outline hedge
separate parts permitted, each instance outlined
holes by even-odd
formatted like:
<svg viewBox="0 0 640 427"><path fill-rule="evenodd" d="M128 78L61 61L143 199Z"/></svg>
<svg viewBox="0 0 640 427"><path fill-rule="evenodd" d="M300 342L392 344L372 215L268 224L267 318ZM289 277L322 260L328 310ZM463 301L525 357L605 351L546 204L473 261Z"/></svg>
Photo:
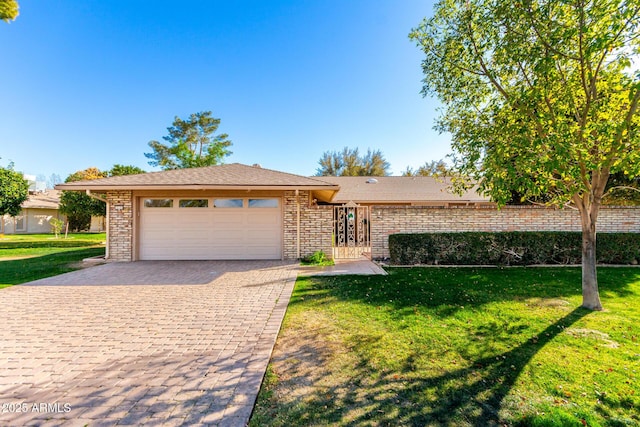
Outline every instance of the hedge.
<svg viewBox="0 0 640 427"><path fill-rule="evenodd" d="M395 234L389 236L390 263L398 265L432 264L445 265L525 265L548 264L581 264L581 233L571 232L464 232L455 233ZM640 233L604 233L597 235L597 263L602 264L621 264L634 265L640 263Z"/></svg>

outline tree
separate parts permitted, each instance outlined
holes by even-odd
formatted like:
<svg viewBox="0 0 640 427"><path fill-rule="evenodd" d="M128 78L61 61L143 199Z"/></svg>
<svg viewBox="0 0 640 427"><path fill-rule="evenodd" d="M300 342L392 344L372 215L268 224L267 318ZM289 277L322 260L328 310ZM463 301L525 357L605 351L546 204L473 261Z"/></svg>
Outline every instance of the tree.
<svg viewBox="0 0 640 427"><path fill-rule="evenodd" d="M621 172L619 172L611 175L607 184L607 191L603 199L603 203L607 205L615 205L640 206L640 176L636 176L633 180Z"/></svg>
<svg viewBox="0 0 640 427"><path fill-rule="evenodd" d="M72 191L63 191L60 200L60 211L67 216L70 229L79 231L86 230L91 226L91 216L106 216L106 204L102 201L83 193ZM116 164L108 171L104 172L94 167L79 171L68 176L65 182L73 182L85 180L91 180L113 176L130 175L144 173L146 172L137 166Z"/></svg>
<svg viewBox="0 0 640 427"><path fill-rule="evenodd" d="M51 188L52 189L58 184L62 183L63 181L59 174L54 173L50 175L50 176L47 180L47 188Z"/></svg>
<svg viewBox="0 0 640 427"><path fill-rule="evenodd" d="M402 174L402 176L425 176L442 177L447 175L450 173L449 166L442 159L437 161L425 162L425 164L421 166L415 171L411 168L408 165L406 169Z"/></svg>
<svg viewBox="0 0 640 427"><path fill-rule="evenodd" d="M596 223L609 176L620 172L632 179L640 174L640 148L638 106L640 99L640 73L631 71L630 64L640 53L640 6L637 1L611 1L593 2L553 0L546 1L532 0L441 0L435 7L435 13L409 34L427 56L422 64L424 75L423 95L437 95L445 109L435 125L441 131L451 133L456 170L478 182L481 190L502 205L516 192L527 198L547 197L550 204L571 206L579 211L582 227L582 283L583 307L601 310L596 271Z"/></svg>
<svg viewBox="0 0 640 427"><path fill-rule="evenodd" d="M168 136L162 137L169 144L165 144L154 140L148 142L153 152L144 154L147 158L151 159L148 163L153 166L159 166L164 170L198 167L220 164L226 156L231 154L228 148L232 144L227 134L215 134L220 124L220 119L212 118L210 110L191 114L188 120L183 120L176 116L172 126L168 128Z"/></svg>
<svg viewBox="0 0 640 427"><path fill-rule="evenodd" d="M390 165L385 159L381 151L368 149L364 156L360 156L358 148L352 149L346 147L340 152L334 151L332 152L328 151L324 153L319 161L320 166L317 170L316 176L387 176Z"/></svg>
<svg viewBox="0 0 640 427"><path fill-rule="evenodd" d="M0 217L1 217L7 214L13 217L20 213L22 203L28 199L28 183L19 172L14 171L13 167L13 163L9 163L8 168L0 167Z"/></svg>
<svg viewBox="0 0 640 427"><path fill-rule="evenodd" d="M6 22L14 21L19 14L19 6L17 1L13 0L0 0L0 19Z"/></svg>
<svg viewBox="0 0 640 427"><path fill-rule="evenodd" d="M129 175L146 173L147 172L137 166L116 164L108 171L108 176L116 176Z"/></svg>
<svg viewBox="0 0 640 427"><path fill-rule="evenodd" d="M106 204L98 199L93 198L86 194L74 191L63 191L60 200L60 212L66 215L70 230L81 231L89 229L92 216L106 216ZM94 167L76 172L68 176L65 182L72 182L97 179L106 177L108 174Z"/></svg>

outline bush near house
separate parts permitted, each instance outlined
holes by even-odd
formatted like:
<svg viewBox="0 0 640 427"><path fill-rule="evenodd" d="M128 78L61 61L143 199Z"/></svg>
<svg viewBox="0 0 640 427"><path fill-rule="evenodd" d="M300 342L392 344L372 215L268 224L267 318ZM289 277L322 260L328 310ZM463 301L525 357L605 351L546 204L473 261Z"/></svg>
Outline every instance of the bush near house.
<svg viewBox="0 0 640 427"><path fill-rule="evenodd" d="M447 265L525 265L548 264L581 264L581 233L575 232L464 232L462 233L433 233L397 234L389 236L389 244L391 263L398 265L432 264ZM640 233L607 233L598 235L597 248L597 261L601 264L637 264L640 260Z"/></svg>

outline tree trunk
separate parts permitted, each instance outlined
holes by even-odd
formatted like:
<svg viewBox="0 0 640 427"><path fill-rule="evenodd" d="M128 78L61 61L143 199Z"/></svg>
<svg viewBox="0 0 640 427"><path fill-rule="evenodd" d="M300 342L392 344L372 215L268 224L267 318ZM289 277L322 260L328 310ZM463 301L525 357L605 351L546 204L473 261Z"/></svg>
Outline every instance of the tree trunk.
<svg viewBox="0 0 640 427"><path fill-rule="evenodd" d="M595 310L603 310L599 296L596 266L596 237L595 224L588 224L588 227L584 227L584 222L583 220L582 241L582 289L583 301L582 306L588 309Z"/></svg>
<svg viewBox="0 0 640 427"><path fill-rule="evenodd" d="M599 311L603 309L599 296L596 266L596 225L602 198L609 175L609 169L605 168L602 170L595 170L590 173L591 181L590 192L580 195L575 193L573 200L580 213L582 230L582 289L583 301L582 306L588 309Z"/></svg>

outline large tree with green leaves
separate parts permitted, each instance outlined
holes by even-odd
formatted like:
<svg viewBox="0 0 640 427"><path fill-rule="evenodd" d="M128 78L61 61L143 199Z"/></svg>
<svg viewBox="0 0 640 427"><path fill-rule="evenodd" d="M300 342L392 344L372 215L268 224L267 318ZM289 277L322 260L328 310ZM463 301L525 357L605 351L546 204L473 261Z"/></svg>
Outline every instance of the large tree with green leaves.
<svg viewBox="0 0 640 427"><path fill-rule="evenodd" d="M148 143L153 152L144 154L150 159L149 164L153 166L159 166L164 170L207 166L220 164L226 156L232 153L228 149L232 144L227 134L215 134L220 124L220 119L213 118L210 110L191 114L186 121L176 116L172 126L168 128L168 135L162 138L168 143L166 144L153 140Z"/></svg>
<svg viewBox="0 0 640 427"><path fill-rule="evenodd" d="M80 231L89 229L92 216L106 216L106 206L104 202L81 192L71 191L63 191L60 200L60 212L66 215L70 230ZM98 168L92 167L87 169L75 172L68 176L65 181L66 183L79 181L99 179L109 176L106 172L102 172Z"/></svg>
<svg viewBox="0 0 640 427"><path fill-rule="evenodd" d="M19 14L19 6L17 1L13 0L0 0L0 19L6 22L14 21Z"/></svg>
<svg viewBox="0 0 640 427"><path fill-rule="evenodd" d="M596 272L596 223L610 174L621 173L630 178L640 175L640 149L638 104L640 100L640 74L632 69L632 61L640 61L640 3L636 1L604 0L593 1L561 0L442 0L436 4L433 17L425 20L409 35L423 51L424 95L436 95L445 107L436 125L439 130L451 133L456 167L463 174L478 181L481 190L503 205L515 192L536 200L542 196L552 204L577 209L581 219L583 239L582 284L583 306L595 310L601 309Z"/></svg>
<svg viewBox="0 0 640 427"><path fill-rule="evenodd" d="M107 172L108 176L115 176L130 175L146 173L146 171L136 166L130 165L126 165L116 164Z"/></svg>
<svg viewBox="0 0 640 427"><path fill-rule="evenodd" d="M106 216L106 204L102 201L92 197L84 193L73 191L63 191L61 195L60 204L60 211L67 216L70 229L79 231L86 230L91 226L91 216ZM146 172L140 168L135 166L116 164L108 171L101 171L97 168L93 167L84 170L78 171L68 176L65 182L72 182L98 179L112 176L129 175L143 173Z"/></svg>
<svg viewBox="0 0 640 427"><path fill-rule="evenodd" d="M390 165L385 159L381 151L368 149L366 155L360 155L358 148L351 149L346 146L341 152L335 151L328 151L324 153L318 163L321 166L317 169L316 176L387 176Z"/></svg>
<svg viewBox="0 0 640 427"><path fill-rule="evenodd" d="M27 180L24 179L23 175L13 170L13 163L9 163L8 168L0 167L0 217L6 214L14 217L20 213L22 203L27 200L29 186Z"/></svg>

